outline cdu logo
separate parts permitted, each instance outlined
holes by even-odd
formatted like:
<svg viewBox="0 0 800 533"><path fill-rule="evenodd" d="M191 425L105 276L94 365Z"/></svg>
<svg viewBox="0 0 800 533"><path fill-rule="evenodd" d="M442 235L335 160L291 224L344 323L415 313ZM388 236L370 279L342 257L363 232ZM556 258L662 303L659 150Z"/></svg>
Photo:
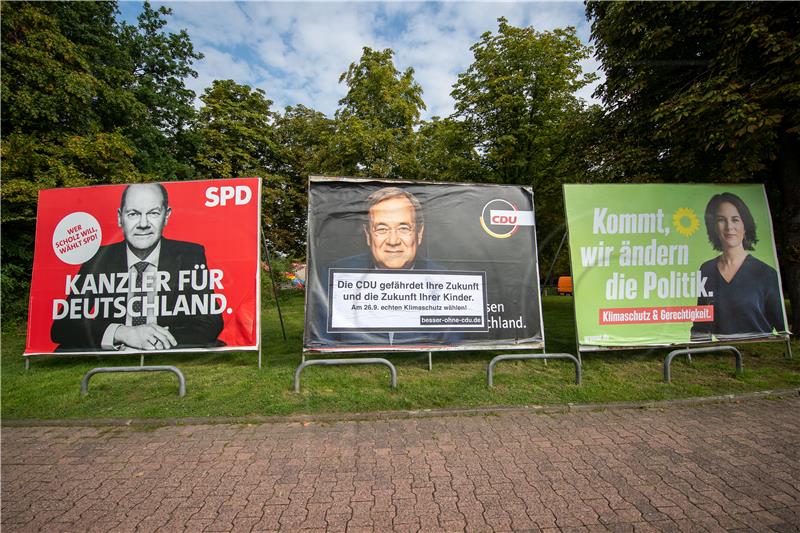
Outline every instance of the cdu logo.
<svg viewBox="0 0 800 533"><path fill-rule="evenodd" d="M485 232L492 237L502 239L510 237L517 231L520 226L534 226L534 215L533 211L521 211L512 203L506 200L500 199L493 199L484 205L480 218L480 225Z"/></svg>

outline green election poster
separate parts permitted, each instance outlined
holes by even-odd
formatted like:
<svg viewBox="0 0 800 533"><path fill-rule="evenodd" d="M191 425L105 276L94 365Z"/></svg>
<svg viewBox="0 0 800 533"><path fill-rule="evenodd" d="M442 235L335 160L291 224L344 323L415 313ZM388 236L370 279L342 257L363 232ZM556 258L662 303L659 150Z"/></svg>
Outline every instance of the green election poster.
<svg viewBox="0 0 800 533"><path fill-rule="evenodd" d="M582 349L670 345L765 338L787 333L787 324L770 214L763 185L683 184L626 184L622 185L564 185L564 192L574 290L578 342Z"/></svg>

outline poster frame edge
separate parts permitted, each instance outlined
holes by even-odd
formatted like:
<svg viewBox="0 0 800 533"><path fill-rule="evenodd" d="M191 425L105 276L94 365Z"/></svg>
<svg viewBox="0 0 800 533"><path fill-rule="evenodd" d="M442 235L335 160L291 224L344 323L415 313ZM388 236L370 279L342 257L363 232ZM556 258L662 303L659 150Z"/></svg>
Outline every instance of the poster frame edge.
<svg viewBox="0 0 800 533"><path fill-rule="evenodd" d="M248 352L261 350L261 268L260 261L261 221L262 213L261 206L262 186L263 178L259 176L244 176L225 178L206 178L187 180L158 180L151 183L161 183L216 182L220 179L224 180L245 179L258 179L258 228L256 234L259 252L256 257L256 283L255 287L256 299L256 329L256 344L243 346L207 348L190 348L178 350L141 350L131 349L122 351L118 350L107 350L64 352L49 352L35 351L29 352L25 350L29 344L30 329L28 325L30 321L32 291L28 290L28 310L26 320L26 342L20 357L27 359L33 356L45 356L63 358L77 356L82 357L86 356L139 355L162 353L204 353L238 351ZM37 190L37 205L36 224L34 230L34 245L37 241L39 211L42 193L48 191L55 191L65 189L77 189L126 186L132 183L109 183L105 184L87 185L73 187L54 187Z"/></svg>
<svg viewBox="0 0 800 533"><path fill-rule="evenodd" d="M538 241L536 235L536 227L534 226L533 236L534 256L536 267L536 287L538 298L539 320L541 335L541 340L535 343L494 345L430 346L366 347L362 349L356 346L349 346L341 348L330 348L320 349L307 347L305 343L306 325L306 319L304 318L303 342L301 350L301 358L307 354L382 353L404 352L409 353L486 351L497 350L541 350L546 351L541 289L539 270ZM444 182L413 180L391 180L383 178L370 178L339 176L330 176L311 174L308 177L307 195L310 200L312 183L350 182L355 183L396 183L416 185L457 185L474 187L493 186L501 185L519 188L530 196L531 204L535 217L536 209L533 189L530 185L514 184L494 184L455 182ZM312 271L313 264L310 254L310 243L312 239L311 209L307 209L306 254L307 270ZM307 283L305 292L304 317L308 317L309 288Z"/></svg>
<svg viewBox="0 0 800 533"><path fill-rule="evenodd" d="M326 348L322 349L314 348L303 348L303 354L325 354L329 353L333 354L356 353L413 353L436 352L457 352L480 351L482 352L495 350L499 351L512 350L518 351L527 350L544 350L544 343L533 343L514 345L499 345L463 346L456 347L444 346L407 346L399 345L395 346L371 347L360 348L352 346L337 348Z"/></svg>
<svg viewBox="0 0 800 533"><path fill-rule="evenodd" d="M777 253L777 247L775 241L775 234L770 204L766 191L765 184L759 183L763 195L768 217L767 218L769 225L772 248L773 254L773 258L778 279L778 285L782 301L785 301L780 263ZM779 332L791 337L792 333L790 327L789 318L786 312L786 306L785 303L781 307L783 315L784 325L787 329L783 332Z"/></svg>
<svg viewBox="0 0 800 533"><path fill-rule="evenodd" d="M261 176L256 177L258 185L258 200L256 242L257 251L256 258L256 272L257 272L254 289L256 296L256 349L259 353L259 362L260 360L262 345L262 317L261 313L262 309L261 292L262 277L261 276L262 232L263 230L261 222L263 217L262 206L262 186L263 180Z"/></svg>
<svg viewBox="0 0 800 533"><path fill-rule="evenodd" d="M532 186L518 185L521 190L529 194L534 220L534 225L532 233L533 245L533 259L535 264L536 296L537 294L539 320L541 335L541 348L531 348L534 349L541 349L546 353L546 335L543 317L543 297L541 288L540 271L539 267L540 261L537 232L538 225L537 220L537 211L535 203L536 198Z"/></svg>
<svg viewBox="0 0 800 533"><path fill-rule="evenodd" d="M212 348L188 348L176 350L139 350L135 349L119 350L84 351L68 352L23 352L22 357L40 356L55 357L63 357L116 356L139 355L172 354L180 354L189 353L193 354L200 353L231 352L240 351L245 352L258 351L260 345L237 346L224 346Z"/></svg>
<svg viewBox="0 0 800 533"><path fill-rule="evenodd" d="M569 229L569 219L567 207L567 186L580 184L574 184L562 183L562 193L565 224L565 229L567 233L567 239L569 258L568 263L573 290L572 294L573 300L573 319L575 326L574 330L575 334L575 345L579 360L582 364L581 351L592 351L583 349L578 332L577 309L576 284L573 270L572 259L572 234Z"/></svg>

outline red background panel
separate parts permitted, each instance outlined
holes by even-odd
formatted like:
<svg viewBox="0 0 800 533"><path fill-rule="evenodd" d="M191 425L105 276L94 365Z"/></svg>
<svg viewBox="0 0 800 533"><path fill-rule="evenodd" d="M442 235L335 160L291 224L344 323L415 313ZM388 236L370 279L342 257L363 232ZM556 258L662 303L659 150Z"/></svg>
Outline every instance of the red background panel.
<svg viewBox="0 0 800 533"><path fill-rule="evenodd" d="M229 347L254 347L258 345L259 304L259 224L260 178L238 178L164 183L172 212L163 233L164 238L194 242L204 246L209 268L223 270L223 289L215 291L225 295L231 313L223 312L224 328L219 338ZM52 244L54 229L64 217L75 212L87 212L96 218L102 230L102 246L123 240L123 234L117 223L117 212L125 185L108 185L92 187L40 190L37 217L35 246L29 310L27 339L25 353L52 353L57 345L50 340L53 300L64 298L67 275L79 273L80 265L68 265L57 256ZM207 206L207 190L211 187L238 187L249 187L251 195L248 202L238 206L233 199L228 199L225 205Z"/></svg>

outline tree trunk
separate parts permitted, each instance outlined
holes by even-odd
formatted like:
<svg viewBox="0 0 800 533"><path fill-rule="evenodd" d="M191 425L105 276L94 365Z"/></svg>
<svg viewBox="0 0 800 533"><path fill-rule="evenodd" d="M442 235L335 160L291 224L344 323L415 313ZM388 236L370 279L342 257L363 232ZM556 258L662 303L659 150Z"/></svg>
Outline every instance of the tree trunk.
<svg viewBox="0 0 800 533"><path fill-rule="evenodd" d="M775 218L778 223L779 257L782 269L782 276L784 295L789 297L792 312L789 318L789 328L795 334L800 333L800 138L784 131L780 139L777 167L778 175L778 184L781 198Z"/></svg>

